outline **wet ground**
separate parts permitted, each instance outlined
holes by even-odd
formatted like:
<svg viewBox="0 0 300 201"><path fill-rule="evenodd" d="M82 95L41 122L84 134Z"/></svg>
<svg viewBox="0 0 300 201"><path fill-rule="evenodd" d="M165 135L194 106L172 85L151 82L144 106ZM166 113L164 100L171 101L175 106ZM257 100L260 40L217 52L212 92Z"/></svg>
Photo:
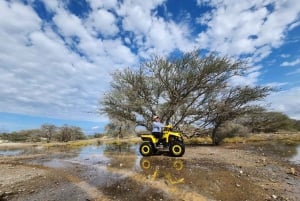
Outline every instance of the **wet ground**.
<svg viewBox="0 0 300 201"><path fill-rule="evenodd" d="M184 200L188 201L207 200L226 200L230 201L251 200L300 200L300 189L298 147L290 145L282 146L270 144L256 144L248 145L240 144L215 147L211 146L187 146L185 155L179 158L171 157L165 152L155 156L143 157L138 153L138 144L102 144L73 149L65 147L50 148L36 147L17 149L0 149L0 200L121 200L160 200ZM286 155L281 155L283 151Z"/></svg>

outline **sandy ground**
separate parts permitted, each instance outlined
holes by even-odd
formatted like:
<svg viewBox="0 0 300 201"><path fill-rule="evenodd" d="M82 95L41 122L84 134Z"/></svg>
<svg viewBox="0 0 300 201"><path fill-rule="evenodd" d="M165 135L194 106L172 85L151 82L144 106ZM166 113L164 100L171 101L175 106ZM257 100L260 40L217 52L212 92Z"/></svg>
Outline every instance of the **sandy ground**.
<svg viewBox="0 0 300 201"><path fill-rule="evenodd" d="M168 184L159 182L153 183L138 174L128 171L123 172L119 170L118 174L129 175L130 179L144 185L152 186L150 188L162 187L159 189L168 189L168 192L164 191L165 194L172 194L163 198L155 197L156 193L152 193L153 197L144 199L147 200L231 200L234 196L235 200L286 200L295 201L300 200L300 169L299 165L291 164L258 151L249 150L242 144L236 145L225 145L216 147L212 146L187 146L185 154L182 158L191 170L195 167L202 166L206 168L203 172L196 175L186 175L186 181L190 187L184 194L180 193L178 189L172 190ZM58 172L55 168L49 168L42 166L29 164L25 162L30 159L39 159L47 157L47 154L0 157L0 200L29 200L35 198L34 200L43 200L43 195L47 195L47 200L74 200L73 194L77 200L122 200L122 195L115 195L103 194L104 191L113 191L109 188L119 188L119 185L100 189L92 185L85 180L89 175L85 174L80 177L81 167L77 165L67 171L62 171ZM200 186L208 190L202 190L206 196L201 195L193 192L193 189ZM0 148L7 147L17 147L24 146L24 144L1 144ZM228 194L217 195L219 187L228 188ZM226 179L235 182L233 187L227 186ZM155 159L163 159L169 156L161 155ZM59 194L57 190L67 192L64 194ZM215 199L206 199L211 194ZM214 183L209 183L206 181L215 179ZM132 190L132 194L139 193L139 191ZM202 179L193 179L193 177L201 177ZM132 184L128 184L134 189ZM232 195L234 192L236 196ZM234 177L234 179L228 177Z"/></svg>

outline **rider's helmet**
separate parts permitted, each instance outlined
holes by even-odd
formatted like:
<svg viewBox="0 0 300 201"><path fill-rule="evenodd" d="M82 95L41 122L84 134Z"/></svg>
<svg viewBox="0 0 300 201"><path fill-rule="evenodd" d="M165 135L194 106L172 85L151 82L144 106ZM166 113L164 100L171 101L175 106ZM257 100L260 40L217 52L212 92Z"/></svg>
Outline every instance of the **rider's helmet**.
<svg viewBox="0 0 300 201"><path fill-rule="evenodd" d="M153 120L159 119L159 117L155 115L154 117L153 115Z"/></svg>

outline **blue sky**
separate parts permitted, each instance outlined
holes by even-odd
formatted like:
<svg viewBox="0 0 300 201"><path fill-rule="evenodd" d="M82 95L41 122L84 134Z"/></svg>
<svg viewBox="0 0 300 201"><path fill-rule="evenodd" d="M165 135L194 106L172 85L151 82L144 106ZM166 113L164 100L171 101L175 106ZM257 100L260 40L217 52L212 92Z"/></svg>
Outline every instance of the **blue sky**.
<svg viewBox="0 0 300 201"><path fill-rule="evenodd" d="M300 119L300 5L298 0L253 0L249 1L223 0L192 0L188 1L162 0L64 0L1 0L0 6L0 131L12 131L24 129L37 128L44 123L51 123L59 126L65 124L79 126L87 133L102 132L108 118L95 113L102 95L109 90L110 74L118 69L133 67L155 55L168 56L175 52L185 52L199 48L204 52L213 52L219 55L247 59L249 66L249 73L244 77L235 77L231 84L266 85L275 86L279 90L267 97L265 103L269 105L269 109L282 112L295 119Z"/></svg>

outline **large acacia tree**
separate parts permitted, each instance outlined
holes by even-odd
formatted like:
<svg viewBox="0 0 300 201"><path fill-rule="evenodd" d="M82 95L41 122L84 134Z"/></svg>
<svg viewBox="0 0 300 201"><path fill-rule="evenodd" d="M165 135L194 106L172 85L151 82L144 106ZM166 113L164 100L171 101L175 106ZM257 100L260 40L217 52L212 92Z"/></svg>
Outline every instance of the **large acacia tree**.
<svg viewBox="0 0 300 201"><path fill-rule="evenodd" d="M205 57L200 57L198 51L192 51L174 59L170 59L161 57L155 57L152 61L143 63L137 68L128 68L121 71L114 72L112 76L111 89L100 102L100 112L105 113L111 118L133 122L139 125L143 125L149 130L151 130L151 120L154 115L159 115L164 123L171 123L175 128L185 124L194 125L201 127L213 127L212 138L214 143L217 143L216 133L218 128L225 122L251 111L257 107L251 102L264 98L270 90L269 88L256 86L254 87L248 86L230 87L230 79L236 76L242 76L247 69L245 63L239 60L233 61L226 57L219 57L212 55Z"/></svg>

